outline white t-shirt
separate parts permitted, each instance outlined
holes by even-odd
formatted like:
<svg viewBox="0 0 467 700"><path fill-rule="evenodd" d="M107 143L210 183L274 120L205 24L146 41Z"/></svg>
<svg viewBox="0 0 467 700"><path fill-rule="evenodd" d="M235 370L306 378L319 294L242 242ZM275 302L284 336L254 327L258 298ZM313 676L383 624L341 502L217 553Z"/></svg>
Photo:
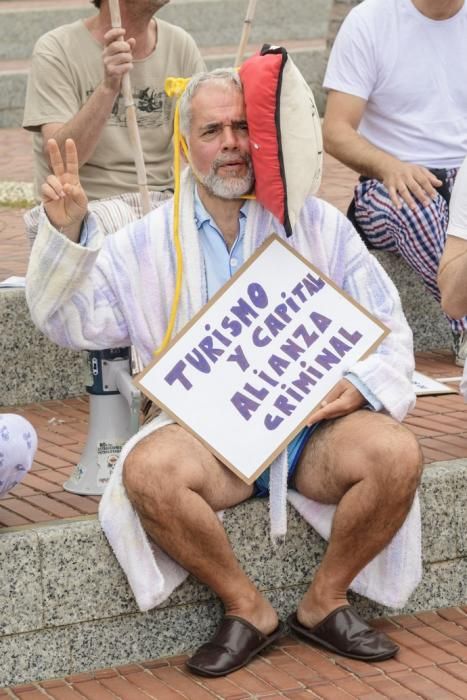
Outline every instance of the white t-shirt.
<svg viewBox="0 0 467 700"><path fill-rule="evenodd" d="M457 175L456 180L451 195L449 214L449 222L446 234L467 240L467 157Z"/></svg>
<svg viewBox="0 0 467 700"><path fill-rule="evenodd" d="M430 19L419 12L410 0L365 0L348 14L337 36L329 61L324 81L324 87L357 96L368 102L358 131L371 143L402 160L432 168L458 168L467 154L467 3L451 18L439 21Z"/></svg>

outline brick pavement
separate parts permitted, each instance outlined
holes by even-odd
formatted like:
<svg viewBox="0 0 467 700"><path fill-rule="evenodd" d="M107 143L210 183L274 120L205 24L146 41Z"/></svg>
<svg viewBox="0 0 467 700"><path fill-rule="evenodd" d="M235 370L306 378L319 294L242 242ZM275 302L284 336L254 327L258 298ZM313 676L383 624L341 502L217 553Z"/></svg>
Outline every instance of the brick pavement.
<svg viewBox="0 0 467 700"><path fill-rule="evenodd" d="M29 247L24 228L22 217L25 210L0 207L0 281L12 276L25 276L29 257Z"/></svg>
<svg viewBox="0 0 467 700"><path fill-rule="evenodd" d="M262 654L247 667L231 674L227 678L205 679L190 674L184 666L185 656L155 660L9 688L0 691L0 697L22 700L131 700L210 700L277 699L310 700L318 698L329 700L349 700L357 698L364 700L417 700L467 700L467 606L410 615L397 616L375 620L374 625L383 630L402 647L395 659L373 664L367 664L337 656L291 637L285 637L276 645Z"/></svg>
<svg viewBox="0 0 467 700"><path fill-rule="evenodd" d="M5 129L0 129L0 181L17 181L32 182L34 177L33 172L32 141L32 134L22 129Z"/></svg>

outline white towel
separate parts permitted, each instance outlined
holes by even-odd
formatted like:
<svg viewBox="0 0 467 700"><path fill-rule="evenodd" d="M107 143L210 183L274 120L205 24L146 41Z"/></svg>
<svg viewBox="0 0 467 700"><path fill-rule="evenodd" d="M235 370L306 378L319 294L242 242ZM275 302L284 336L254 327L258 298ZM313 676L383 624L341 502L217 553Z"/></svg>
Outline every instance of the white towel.
<svg viewBox="0 0 467 700"><path fill-rule="evenodd" d="M160 415L147 425L125 445L108 485L100 502L99 515L102 527L110 542L117 558L127 576L139 608L144 611L161 604L189 574L155 545L150 543L137 515L129 501L122 482L122 465L127 455L137 442L159 428L172 422L170 418ZM350 589L375 601L392 608L402 608L421 578L421 535L419 499L417 495L404 524L387 547L364 568L353 581ZM290 502L312 527L325 539L329 539L335 506L324 505L306 498L295 491L289 489L287 496ZM271 503L271 514L279 512L280 522L274 529L274 537L285 536L286 525L282 518L282 502ZM271 473L271 499L281 497L272 489L274 478L283 479L282 465L279 461L279 471Z"/></svg>

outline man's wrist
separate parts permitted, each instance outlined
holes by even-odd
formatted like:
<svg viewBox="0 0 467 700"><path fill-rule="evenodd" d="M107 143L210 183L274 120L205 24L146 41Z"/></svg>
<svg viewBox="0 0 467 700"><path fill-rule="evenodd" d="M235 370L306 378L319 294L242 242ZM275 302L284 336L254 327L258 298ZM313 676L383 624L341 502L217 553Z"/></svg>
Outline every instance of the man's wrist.
<svg viewBox="0 0 467 700"><path fill-rule="evenodd" d="M98 88L102 97L114 100L119 95L121 86L121 82L112 80L113 81L107 81L104 77L104 80L100 84Z"/></svg>
<svg viewBox="0 0 467 700"><path fill-rule="evenodd" d="M79 243L81 232L82 227L84 219L78 224L75 224L71 226L66 226L58 228L57 229L60 233L68 238L71 242L75 243Z"/></svg>
<svg viewBox="0 0 467 700"><path fill-rule="evenodd" d="M387 177L389 173L393 172L397 166L399 162L399 160L393 156L382 151L378 155L374 162L373 175L374 177L382 182L384 182Z"/></svg>
<svg viewBox="0 0 467 700"><path fill-rule="evenodd" d="M74 243L79 243L81 235L82 228L85 221L87 215L82 219L78 222L76 222L67 226L61 226L55 222L50 217L44 207L44 212L51 226L56 229L59 233L67 238Z"/></svg>

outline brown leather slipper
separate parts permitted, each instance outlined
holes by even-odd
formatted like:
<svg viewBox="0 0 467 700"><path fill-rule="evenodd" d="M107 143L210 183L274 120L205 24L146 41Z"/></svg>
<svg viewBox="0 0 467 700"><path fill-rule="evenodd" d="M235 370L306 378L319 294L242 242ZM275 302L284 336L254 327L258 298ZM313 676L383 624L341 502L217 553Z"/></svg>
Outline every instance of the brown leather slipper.
<svg viewBox="0 0 467 700"><path fill-rule="evenodd" d="M202 645L186 663L189 670L198 675L214 677L223 676L241 668L250 662L256 655L283 635L283 627L280 622L278 626L269 636L264 634L244 619L233 616L225 616L212 640Z"/></svg>
<svg viewBox="0 0 467 700"><path fill-rule="evenodd" d="M296 613L291 614L287 621L291 629L300 636L329 650L343 656L362 661L379 661L392 658L400 648L383 633L376 630L367 624L350 605L344 605L333 611L317 625L312 628L307 628L299 622Z"/></svg>

